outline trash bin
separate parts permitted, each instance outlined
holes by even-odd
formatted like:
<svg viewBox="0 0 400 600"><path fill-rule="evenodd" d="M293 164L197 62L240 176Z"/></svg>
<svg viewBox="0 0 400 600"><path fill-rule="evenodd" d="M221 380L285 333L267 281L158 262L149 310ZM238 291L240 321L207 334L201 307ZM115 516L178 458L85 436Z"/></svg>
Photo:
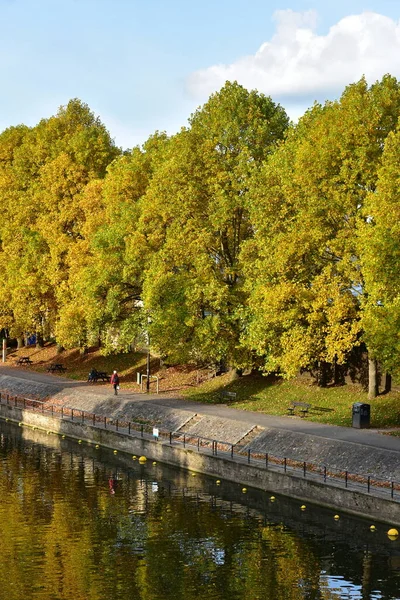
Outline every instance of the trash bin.
<svg viewBox="0 0 400 600"><path fill-rule="evenodd" d="M142 374L139 372L137 372L137 384L140 385L141 385L141 380Z"/></svg>
<svg viewBox="0 0 400 600"><path fill-rule="evenodd" d="M362 403L354 403L352 407L352 428L368 428L370 425L370 405Z"/></svg>

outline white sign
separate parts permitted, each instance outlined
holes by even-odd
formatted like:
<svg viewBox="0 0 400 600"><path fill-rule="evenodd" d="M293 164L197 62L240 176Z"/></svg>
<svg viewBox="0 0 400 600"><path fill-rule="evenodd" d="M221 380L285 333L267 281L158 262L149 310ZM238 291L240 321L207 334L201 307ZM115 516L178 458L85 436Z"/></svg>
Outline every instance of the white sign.
<svg viewBox="0 0 400 600"><path fill-rule="evenodd" d="M159 434L159 432L158 428L153 428L153 436L156 438L158 438Z"/></svg>

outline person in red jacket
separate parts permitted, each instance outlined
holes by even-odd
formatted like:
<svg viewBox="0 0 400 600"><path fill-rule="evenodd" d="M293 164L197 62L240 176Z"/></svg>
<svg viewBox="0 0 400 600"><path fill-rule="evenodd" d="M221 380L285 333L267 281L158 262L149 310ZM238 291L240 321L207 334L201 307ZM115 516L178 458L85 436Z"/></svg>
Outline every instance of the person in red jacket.
<svg viewBox="0 0 400 600"><path fill-rule="evenodd" d="M114 389L115 396L116 395L118 394L119 384L119 378L118 374L116 370L114 370L112 375L111 378L111 383Z"/></svg>

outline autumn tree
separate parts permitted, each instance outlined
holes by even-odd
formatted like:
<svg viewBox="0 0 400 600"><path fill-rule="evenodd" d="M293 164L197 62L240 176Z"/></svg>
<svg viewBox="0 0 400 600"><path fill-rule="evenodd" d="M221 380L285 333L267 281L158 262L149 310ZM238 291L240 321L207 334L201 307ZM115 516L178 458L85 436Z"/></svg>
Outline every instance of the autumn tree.
<svg viewBox="0 0 400 600"><path fill-rule="evenodd" d="M151 259L144 281L143 297L145 306L151 313L151 331L153 342L160 352L177 361L223 361L235 367L249 365L251 358L239 341L243 326L241 312L246 302L240 259L240 251L243 241L254 234L245 201L251 176L284 135L288 122L285 111L269 98L255 92L249 92L236 83L228 83L217 93L212 95L207 103L192 115L188 126L171 140L165 159L156 173L143 199L139 228L146 242Z"/></svg>
<svg viewBox="0 0 400 600"><path fill-rule="evenodd" d="M314 106L290 132L285 142L262 169L249 195L250 212L256 233L254 240L247 244L243 254L249 293L249 325L245 335L248 345L264 357L266 371L278 370L287 376L295 375L300 368L310 368L317 363L344 363L351 349L362 340L363 328L360 318L361 299L365 292L363 271L361 267L358 230L365 220L365 199L376 187L378 169L387 135L395 129L400 107L400 92L398 83L393 77L387 76L369 88L364 80L348 87L339 101Z"/></svg>

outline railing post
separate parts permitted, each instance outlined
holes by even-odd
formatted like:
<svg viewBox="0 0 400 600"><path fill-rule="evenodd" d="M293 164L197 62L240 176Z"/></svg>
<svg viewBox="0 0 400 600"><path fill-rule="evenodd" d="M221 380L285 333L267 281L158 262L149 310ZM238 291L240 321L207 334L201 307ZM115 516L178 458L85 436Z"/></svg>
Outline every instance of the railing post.
<svg viewBox="0 0 400 600"><path fill-rule="evenodd" d="M81 414L81 423L84 424L85 416L84 417L84 412L82 409Z"/></svg>
<svg viewBox="0 0 400 600"><path fill-rule="evenodd" d="M131 433L131 422L128 422L128 435L132 434Z"/></svg>
<svg viewBox="0 0 400 600"><path fill-rule="evenodd" d="M183 445L185 449L186 443L186 437L184 433L183 440Z"/></svg>
<svg viewBox="0 0 400 600"><path fill-rule="evenodd" d="M17 404L17 396L15 396L14 399L14 405L16 408Z"/></svg>
<svg viewBox="0 0 400 600"><path fill-rule="evenodd" d="M51 414L53 417L54 411L54 407L52 404L51 409Z"/></svg>
<svg viewBox="0 0 400 600"><path fill-rule="evenodd" d="M197 446L198 453L200 450L200 437L198 437Z"/></svg>
<svg viewBox="0 0 400 600"><path fill-rule="evenodd" d="M348 485L348 471L345 471L345 486L347 489Z"/></svg>
<svg viewBox="0 0 400 600"><path fill-rule="evenodd" d="M23 407L26 408L26 399L24 396L23 403Z"/></svg>
<svg viewBox="0 0 400 600"><path fill-rule="evenodd" d="M303 464L303 477L306 477L306 461L304 461Z"/></svg>
<svg viewBox="0 0 400 600"><path fill-rule="evenodd" d="M324 467L324 481L326 484L327 474L327 469L325 465Z"/></svg>
<svg viewBox="0 0 400 600"><path fill-rule="evenodd" d="M116 431L118 431L118 418L116 421Z"/></svg>
<svg viewBox="0 0 400 600"><path fill-rule="evenodd" d="M92 419L93 426L95 426L95 412L94 414L93 412Z"/></svg>
<svg viewBox="0 0 400 600"><path fill-rule="evenodd" d="M41 407L42 405L42 413L44 413L44 403L43 401Z"/></svg>
<svg viewBox="0 0 400 600"><path fill-rule="evenodd" d="M143 425L141 425L141 437L143 437Z"/></svg>
<svg viewBox="0 0 400 600"><path fill-rule="evenodd" d="M74 409L71 409L71 419L73 422L74 416Z"/></svg>
<svg viewBox="0 0 400 600"><path fill-rule="evenodd" d="M217 452L218 450L217 446L217 442L215 439L214 443L215 451L215 456L217 456Z"/></svg>
<svg viewBox="0 0 400 600"><path fill-rule="evenodd" d="M287 460L285 456L284 461L284 472L286 472L287 468Z"/></svg>
<svg viewBox="0 0 400 600"><path fill-rule="evenodd" d="M367 490L369 494L370 492L370 474L367 479Z"/></svg>
<svg viewBox="0 0 400 600"><path fill-rule="evenodd" d="M393 500L394 496L394 481L391 481L391 497Z"/></svg>
<svg viewBox="0 0 400 600"><path fill-rule="evenodd" d="M8 406L9 402L9 394L6 394L6 403Z"/></svg>
<svg viewBox="0 0 400 600"><path fill-rule="evenodd" d="M63 406L61 406L61 419L63 419Z"/></svg>
<svg viewBox="0 0 400 600"><path fill-rule="evenodd" d="M232 443L231 448L231 458L233 458L234 449L234 445Z"/></svg>
<svg viewBox="0 0 400 600"><path fill-rule="evenodd" d="M104 417L104 427L106 430L107 422L107 417Z"/></svg>
<svg viewBox="0 0 400 600"><path fill-rule="evenodd" d="M172 433L170 430L169 435L169 444L172 445Z"/></svg>
<svg viewBox="0 0 400 600"><path fill-rule="evenodd" d="M251 450L249 447L248 452L248 458L247 456L248 460L248 463L250 463L251 459Z"/></svg>
<svg viewBox="0 0 400 600"><path fill-rule="evenodd" d="M268 453L266 453L265 456L265 466L268 470L268 462L269 456L268 458Z"/></svg>

